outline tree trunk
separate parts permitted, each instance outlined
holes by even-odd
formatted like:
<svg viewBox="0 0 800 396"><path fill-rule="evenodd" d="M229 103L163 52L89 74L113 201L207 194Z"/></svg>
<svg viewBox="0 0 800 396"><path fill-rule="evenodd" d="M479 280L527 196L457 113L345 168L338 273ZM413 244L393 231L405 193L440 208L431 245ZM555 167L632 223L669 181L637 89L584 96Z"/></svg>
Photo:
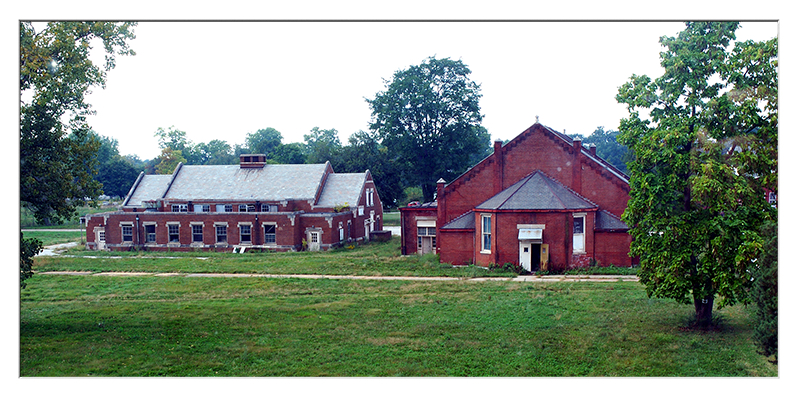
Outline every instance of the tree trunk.
<svg viewBox="0 0 800 396"><path fill-rule="evenodd" d="M713 306L713 302L714 298L712 296L704 299L702 298L695 298L694 301L696 317L695 325L696 327L705 328L709 327L711 325Z"/></svg>

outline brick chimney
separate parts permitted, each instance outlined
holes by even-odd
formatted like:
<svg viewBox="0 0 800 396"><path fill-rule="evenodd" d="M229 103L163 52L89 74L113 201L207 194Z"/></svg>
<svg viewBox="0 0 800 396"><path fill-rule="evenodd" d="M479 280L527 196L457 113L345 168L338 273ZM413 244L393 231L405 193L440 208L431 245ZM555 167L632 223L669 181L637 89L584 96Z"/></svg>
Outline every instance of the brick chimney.
<svg viewBox="0 0 800 396"><path fill-rule="evenodd" d="M497 139L494 143L494 151L493 155L494 159L493 186L493 194L495 195L499 193L503 190L504 170L504 160L502 150L502 141Z"/></svg>
<svg viewBox="0 0 800 396"><path fill-rule="evenodd" d="M589 145L589 150L592 157L596 157L596 145L593 143Z"/></svg>
<svg viewBox="0 0 800 396"><path fill-rule="evenodd" d="M442 177L437 182L437 192L436 196L437 210L437 221L436 226L438 235L438 230L446 224L445 214L446 214L445 181ZM437 253L440 249L441 244L437 244Z"/></svg>
<svg viewBox="0 0 800 396"><path fill-rule="evenodd" d="M582 145L582 141L580 137L573 138L573 148L572 171L572 185L570 186L572 190L581 195L582 173L580 158Z"/></svg>
<svg viewBox="0 0 800 396"><path fill-rule="evenodd" d="M245 168L263 168L266 162L266 154L240 154L240 168L244 169Z"/></svg>

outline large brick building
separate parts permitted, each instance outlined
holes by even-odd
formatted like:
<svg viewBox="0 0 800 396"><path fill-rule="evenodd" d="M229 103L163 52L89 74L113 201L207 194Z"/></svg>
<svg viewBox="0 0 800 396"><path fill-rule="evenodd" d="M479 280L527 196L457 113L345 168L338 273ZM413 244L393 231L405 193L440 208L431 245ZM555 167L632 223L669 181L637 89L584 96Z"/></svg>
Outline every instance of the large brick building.
<svg viewBox="0 0 800 396"><path fill-rule="evenodd" d="M596 155L595 147L584 147L581 142L537 122L506 145L495 141L493 153L450 183L439 179L436 202L401 209L402 253L407 254L436 252L443 263L488 265L493 264L516 263L529 271L546 270L556 271L592 264L630 266L633 262L629 254L631 237L627 232L628 228L620 219L629 198L628 176Z"/></svg>
<svg viewBox="0 0 800 396"><path fill-rule="evenodd" d="M171 175L140 175L126 197L119 211L87 216L87 248L117 250L145 249L150 250L243 250L255 248L280 251L325 250L353 241L363 241L382 228L382 205L369 170L363 173L335 174L330 164L276 165L265 164L265 155L241 155L240 165L194 166L180 164Z"/></svg>

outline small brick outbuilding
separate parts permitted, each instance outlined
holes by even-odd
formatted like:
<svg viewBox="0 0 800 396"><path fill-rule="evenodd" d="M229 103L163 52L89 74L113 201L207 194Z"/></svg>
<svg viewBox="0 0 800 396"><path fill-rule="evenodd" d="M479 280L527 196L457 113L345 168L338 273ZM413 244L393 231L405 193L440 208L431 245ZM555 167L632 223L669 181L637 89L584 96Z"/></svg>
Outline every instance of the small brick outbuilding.
<svg viewBox="0 0 800 396"><path fill-rule="evenodd" d="M439 179L436 202L401 209L402 254L439 253L441 263L485 265L515 263L530 271L546 270L557 271L591 264L629 266L635 263L628 254L631 240L627 226L620 219L629 198L628 176L598 156L594 147L584 147L580 141L543 125L538 122L506 144L495 142L493 153L450 183Z"/></svg>
<svg viewBox="0 0 800 396"><path fill-rule="evenodd" d="M241 155L239 165L178 165L172 175L150 175L140 174L118 211L87 216L87 249L126 250L134 249L187 251L193 250L245 251L253 248L273 251L325 250L351 242L368 240L371 233L382 230L382 205L370 172L335 174L329 162L322 164L280 165L266 164L265 155Z"/></svg>

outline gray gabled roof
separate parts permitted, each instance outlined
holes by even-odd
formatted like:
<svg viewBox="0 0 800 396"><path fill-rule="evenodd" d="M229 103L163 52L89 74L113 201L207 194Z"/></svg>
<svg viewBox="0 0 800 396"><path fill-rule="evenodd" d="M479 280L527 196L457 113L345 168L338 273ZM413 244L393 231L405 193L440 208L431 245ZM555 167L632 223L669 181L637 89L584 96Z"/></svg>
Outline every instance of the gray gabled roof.
<svg viewBox="0 0 800 396"><path fill-rule="evenodd" d="M185 165L180 168L164 197L165 199L192 200L208 199L213 200L244 200L248 201L311 200L315 198L326 169L327 164L282 164L278 165L266 165L262 168L242 168L238 165Z"/></svg>
<svg viewBox="0 0 800 396"><path fill-rule="evenodd" d="M124 203L125 206L141 206L143 201L159 199L164 193L169 185L172 175L141 175L138 184L134 185L133 189Z"/></svg>
<svg viewBox="0 0 800 396"><path fill-rule="evenodd" d="M537 170L476 207L477 210L576 210L597 208L596 204L581 196L545 174L541 171Z"/></svg>
<svg viewBox="0 0 800 396"><path fill-rule="evenodd" d="M457 230L466 229L475 230L475 220L474 211L470 211L454 219L441 228L444 229L455 229Z"/></svg>
<svg viewBox="0 0 800 396"><path fill-rule="evenodd" d="M625 223L615 216L609 212L604 210L597 211L595 228L601 230L628 230L629 228Z"/></svg>
<svg viewBox="0 0 800 396"><path fill-rule="evenodd" d="M347 205L353 207L357 206L366 180L367 172L363 173L328 174L323 191L316 206L327 207L333 207Z"/></svg>

